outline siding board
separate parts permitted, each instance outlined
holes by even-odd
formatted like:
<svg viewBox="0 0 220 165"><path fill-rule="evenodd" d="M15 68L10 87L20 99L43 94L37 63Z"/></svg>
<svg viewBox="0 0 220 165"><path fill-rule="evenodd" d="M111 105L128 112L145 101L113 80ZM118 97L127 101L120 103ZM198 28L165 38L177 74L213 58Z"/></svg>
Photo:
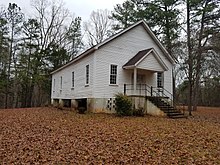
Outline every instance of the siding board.
<svg viewBox="0 0 220 165"><path fill-rule="evenodd" d="M150 53L146 58L145 56L145 60L144 58L138 65L137 68L143 68L143 69L155 71L162 72L164 71L163 67L161 65L152 53Z"/></svg>

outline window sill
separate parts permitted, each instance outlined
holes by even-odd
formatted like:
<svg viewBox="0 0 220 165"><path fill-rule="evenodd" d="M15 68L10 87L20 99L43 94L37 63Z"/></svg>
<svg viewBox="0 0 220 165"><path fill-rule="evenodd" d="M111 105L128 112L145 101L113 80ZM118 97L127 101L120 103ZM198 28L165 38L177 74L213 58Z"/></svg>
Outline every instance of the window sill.
<svg viewBox="0 0 220 165"><path fill-rule="evenodd" d="M85 87L88 87L89 85L90 84L86 84Z"/></svg>
<svg viewBox="0 0 220 165"><path fill-rule="evenodd" d="M71 87L71 90L74 90L74 87Z"/></svg>
<svg viewBox="0 0 220 165"><path fill-rule="evenodd" d="M120 85L116 84L109 84L109 86L114 86L118 87Z"/></svg>

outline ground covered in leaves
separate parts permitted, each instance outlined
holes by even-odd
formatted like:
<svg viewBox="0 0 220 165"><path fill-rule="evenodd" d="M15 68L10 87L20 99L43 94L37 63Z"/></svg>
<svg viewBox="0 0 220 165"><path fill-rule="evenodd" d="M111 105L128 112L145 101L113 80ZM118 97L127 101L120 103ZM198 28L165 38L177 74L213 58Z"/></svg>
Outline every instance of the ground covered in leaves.
<svg viewBox="0 0 220 165"><path fill-rule="evenodd" d="M71 111L65 110L59 110L51 108L34 108L30 109L0 110L0 164L136 164L194 164L220 164L220 109L214 108L201 108L196 112L193 113L194 116L187 119L172 119L148 116L142 117L125 117L121 118L113 115L99 114L89 114L81 115Z"/></svg>

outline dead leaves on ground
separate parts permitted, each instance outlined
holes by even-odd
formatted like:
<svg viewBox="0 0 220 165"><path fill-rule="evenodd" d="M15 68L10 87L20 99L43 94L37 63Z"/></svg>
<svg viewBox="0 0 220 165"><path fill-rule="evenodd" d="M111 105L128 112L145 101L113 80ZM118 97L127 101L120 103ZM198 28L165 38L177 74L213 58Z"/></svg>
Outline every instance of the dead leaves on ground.
<svg viewBox="0 0 220 165"><path fill-rule="evenodd" d="M213 123L208 112L204 113L199 117L199 110L194 118L173 120L173 119L146 116L142 118L136 117L128 117L120 118L113 115L93 114L80 115L70 111L58 110L50 108L35 108L31 109L7 110L0 110L0 164L136 164L220 164L220 124L218 117ZM220 111L214 115L220 117ZM204 116L210 120L203 120Z"/></svg>

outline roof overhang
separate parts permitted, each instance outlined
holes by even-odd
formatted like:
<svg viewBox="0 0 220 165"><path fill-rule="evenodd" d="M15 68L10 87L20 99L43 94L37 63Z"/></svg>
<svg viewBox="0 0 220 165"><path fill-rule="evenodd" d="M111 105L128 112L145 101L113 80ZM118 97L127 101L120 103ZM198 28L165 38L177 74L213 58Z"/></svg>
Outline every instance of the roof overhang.
<svg viewBox="0 0 220 165"><path fill-rule="evenodd" d="M162 71L166 71L169 70L169 69L165 63L163 61L159 55L155 50L156 49L152 48L150 49L146 49L145 54L140 55L139 53L144 51L142 51L138 52L135 56L130 59L123 67L125 69L131 69L135 68L144 69L144 68L141 68L139 64L151 54L153 55L153 56L161 67L162 69ZM145 68L145 70L158 71L158 70L154 69L156 70L149 69L151 68L147 69ZM139 57L139 58L136 57L140 56ZM133 60L134 62L131 61Z"/></svg>
<svg viewBox="0 0 220 165"><path fill-rule="evenodd" d="M141 20L136 23L125 29L109 38L100 43L95 46L94 46L82 53L66 64L61 67L57 69L50 73L53 74L67 67L77 61L92 53L96 50L103 46L109 42L110 42L116 38L120 36L130 30L139 25L142 25L144 28L149 34L154 41L165 55L169 61L173 64L175 63L174 59L172 57L167 51L164 46L163 46L155 35L150 29L146 22L143 20Z"/></svg>
<svg viewBox="0 0 220 165"><path fill-rule="evenodd" d="M93 47L89 49L84 52L78 56L76 57L72 60L66 64L61 67L57 69L50 73L53 74L65 68L79 60L92 53L99 48L95 47Z"/></svg>

